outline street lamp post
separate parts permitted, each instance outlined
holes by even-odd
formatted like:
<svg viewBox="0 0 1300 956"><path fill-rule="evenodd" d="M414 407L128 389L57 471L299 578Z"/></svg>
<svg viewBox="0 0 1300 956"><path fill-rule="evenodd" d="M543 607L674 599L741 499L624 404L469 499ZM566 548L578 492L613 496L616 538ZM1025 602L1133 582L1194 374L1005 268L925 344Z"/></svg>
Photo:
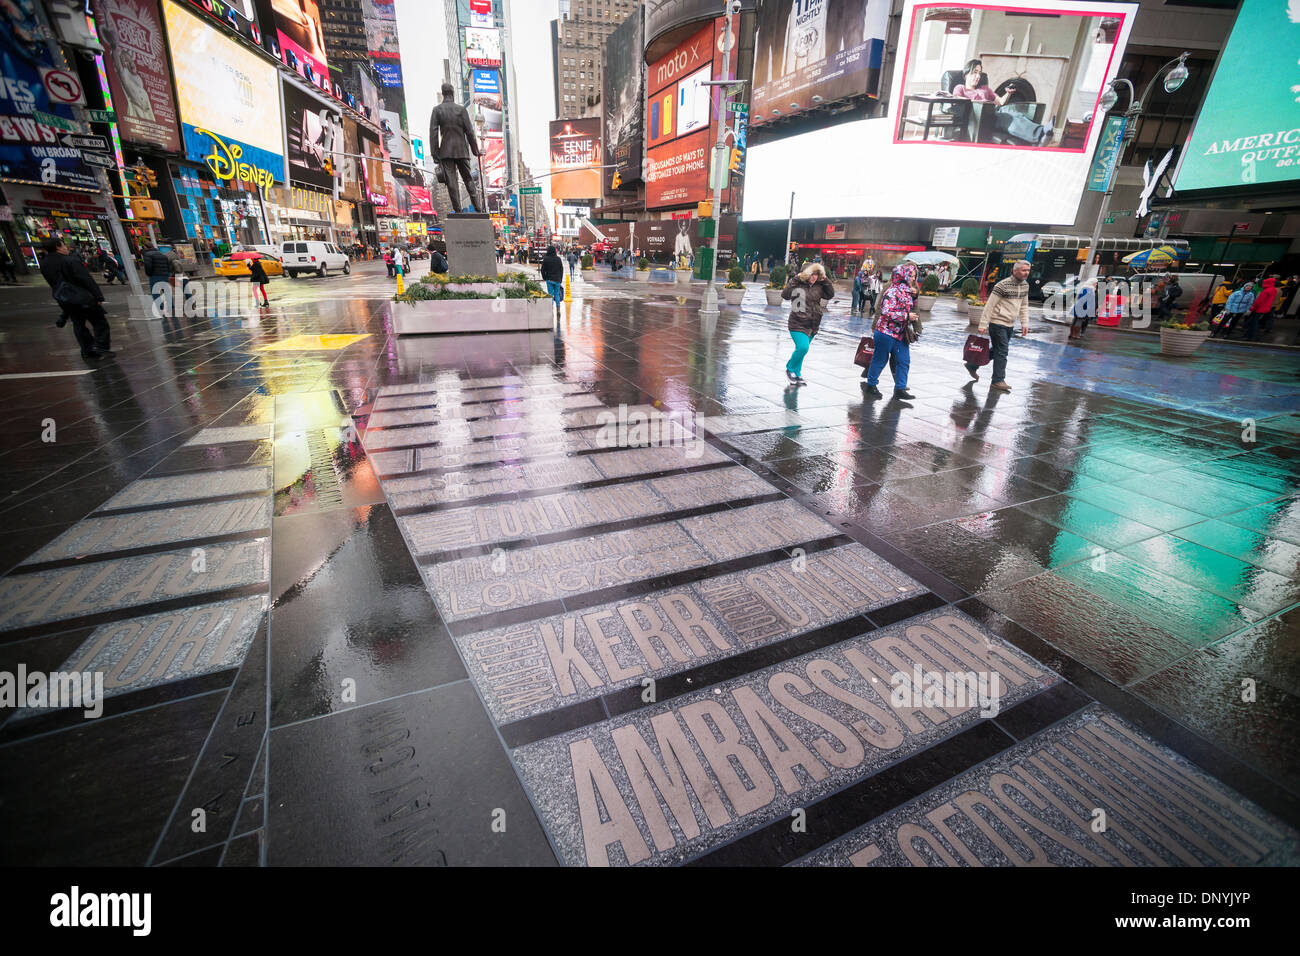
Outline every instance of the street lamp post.
<svg viewBox="0 0 1300 956"><path fill-rule="evenodd" d="M1110 80L1098 103L1103 112L1109 112L1118 102L1118 85L1122 84L1127 88L1129 96L1129 106L1125 112L1125 126L1123 136L1116 155L1116 163L1122 162L1125 151L1136 135L1136 126L1141 117L1144 104L1148 101L1157 80L1164 78L1163 86L1167 93L1177 92L1189 75L1185 62L1190 53L1185 52L1163 65L1155 74L1144 90L1141 99L1136 98L1133 84L1126 77ZM1100 235L1109 207L1116 177L1112 175L1106 190L1102 195L1098 214L1090 241L1088 256L1081 278L1090 279L1096 275L1098 266Z"/></svg>
<svg viewBox="0 0 1300 956"><path fill-rule="evenodd" d="M703 319L718 318L719 312L717 288L720 233L722 178L724 169L723 158L726 154L726 138L730 131L727 126L725 109L728 96L724 93L722 99L723 110L718 123L718 136L711 159L714 181L712 199L712 220L713 224L712 249L713 253L712 272L706 285L699 313ZM712 81L709 85L731 86L730 71L730 54L732 46L732 31L733 15L740 11L740 0L725 0L725 33L722 51L724 80Z"/></svg>

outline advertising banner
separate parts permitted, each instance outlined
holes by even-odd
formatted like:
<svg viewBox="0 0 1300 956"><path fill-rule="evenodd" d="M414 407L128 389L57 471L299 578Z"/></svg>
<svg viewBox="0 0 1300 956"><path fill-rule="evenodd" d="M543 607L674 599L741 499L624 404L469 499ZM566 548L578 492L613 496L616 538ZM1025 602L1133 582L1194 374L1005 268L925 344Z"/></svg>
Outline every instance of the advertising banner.
<svg viewBox="0 0 1300 956"><path fill-rule="evenodd" d="M799 182L793 216L837 221L854 217L892 217L997 223L1073 224L1107 115L1097 106L1102 90L1117 73L1139 7L1133 2L1030 0L969 6L904 0L887 116L847 122L749 147L745 163L745 220L785 220L789 214L791 183ZM923 190L898 188L904 182L926 182ZM857 168L871 168L871 176L855 175Z"/></svg>
<svg viewBox="0 0 1300 956"><path fill-rule="evenodd" d="M325 43L321 24L321 17L316 0L270 0L270 7L275 23L277 39L283 61L292 69L317 86L330 83L326 61Z"/></svg>
<svg viewBox="0 0 1300 956"><path fill-rule="evenodd" d="M598 199L601 194L601 171L598 167L602 165L601 120L596 117L550 121L550 166L552 175L550 185L551 198L558 200L579 199Z"/></svg>
<svg viewBox="0 0 1300 956"><path fill-rule="evenodd" d="M381 85L387 88L396 88L403 86L403 79L400 61L384 61L376 60L372 62Z"/></svg>
<svg viewBox="0 0 1300 956"><path fill-rule="evenodd" d="M716 141L719 122L727 121L721 110L722 96L706 83L726 76L735 77L738 48L733 30L731 64L723 66L721 51L725 36L725 18L717 18L646 69L648 97L645 115L645 173L647 208L687 204L705 199L709 190L708 146Z"/></svg>
<svg viewBox="0 0 1300 956"><path fill-rule="evenodd" d="M646 162L646 207L651 208L700 202L708 197L708 159L713 141L707 128L690 136L648 151Z"/></svg>
<svg viewBox="0 0 1300 956"><path fill-rule="evenodd" d="M334 176L325 170L325 162L329 160L336 170L342 165L343 141L342 116L333 107L285 82L282 91L284 105L287 151L286 155L291 180L325 189L332 189Z"/></svg>
<svg viewBox="0 0 1300 956"><path fill-rule="evenodd" d="M758 0L755 12L757 25L751 115L754 125L858 95L877 96L890 8L890 0Z"/></svg>
<svg viewBox="0 0 1300 956"><path fill-rule="evenodd" d="M262 46L264 37L257 11L257 0L229 0L225 2L215 3L211 0L188 0L189 7L214 20L227 30L243 37L258 46Z"/></svg>
<svg viewBox="0 0 1300 956"><path fill-rule="evenodd" d="M427 188L416 186L408 186L408 192L410 199L410 213L416 213L433 214L434 210L430 193Z"/></svg>
<svg viewBox="0 0 1300 956"><path fill-rule="evenodd" d="M490 28L494 26L493 11L493 0L469 0L470 26L480 28Z"/></svg>
<svg viewBox="0 0 1300 956"><path fill-rule="evenodd" d="M605 44L605 72L602 99L604 106L604 139L607 162L618 166L604 171L604 187L606 192L614 192L612 182L615 172L619 173L623 189L634 191L642 176L643 128L645 65L641 52L643 48L642 18L637 11L611 33Z"/></svg>
<svg viewBox="0 0 1300 956"><path fill-rule="evenodd" d="M471 82L472 112L480 135L495 133L500 134L503 130L503 108L499 70L473 69L471 73Z"/></svg>
<svg viewBox="0 0 1300 956"><path fill-rule="evenodd" d="M43 113L64 121L73 129L71 107L53 102L42 80L42 70L53 67L32 8L33 0L5 4L9 20L0 35L0 178L57 186L99 189L99 181L93 170L85 165L78 150L63 147L59 138L63 130L35 119L33 113Z"/></svg>
<svg viewBox="0 0 1300 956"><path fill-rule="evenodd" d="M1088 191L1105 192L1109 189L1124 137L1126 125L1126 117L1122 115L1108 117L1105 125L1102 130L1093 164L1089 174L1087 187Z"/></svg>
<svg viewBox="0 0 1300 956"><path fill-rule="evenodd" d="M468 65L476 67L501 68L502 63L502 54L499 30L468 27L464 29L465 39L465 61Z"/></svg>
<svg viewBox="0 0 1300 956"><path fill-rule="evenodd" d="M341 159L339 167L341 173L339 196L354 203L365 200L362 175L360 169L360 161L356 157L360 155L360 150L357 124L345 116L343 121L344 139L344 155Z"/></svg>
<svg viewBox="0 0 1300 956"><path fill-rule="evenodd" d="M369 158L361 161L364 195L363 202L368 201L377 206L384 206L388 204L386 192L386 173L382 145L365 129L358 126L359 153Z"/></svg>
<svg viewBox="0 0 1300 956"><path fill-rule="evenodd" d="M190 129L211 130L231 149L246 152L250 148L275 158L268 167L281 183L285 177L278 111L267 107L268 90L273 97L277 84L276 68L174 3L162 4L185 135L187 152L191 142ZM205 157L191 155L191 159L205 161ZM211 141L203 148L211 153Z"/></svg>
<svg viewBox="0 0 1300 956"><path fill-rule="evenodd" d="M384 19L367 17L364 22L367 39L367 52L374 61L400 60L400 49L398 38L396 19Z"/></svg>
<svg viewBox="0 0 1300 956"><path fill-rule="evenodd" d="M381 126L385 135L384 145L391 159L400 162L411 163L410 149L402 133L400 117L396 112L381 109L379 115Z"/></svg>
<svg viewBox="0 0 1300 956"><path fill-rule="evenodd" d="M484 151L482 159L483 174L486 187L490 189L499 189L504 188L507 178L507 157L504 139L500 136L494 136L483 140Z"/></svg>
<svg viewBox="0 0 1300 956"><path fill-rule="evenodd" d="M157 0L94 0L93 8L104 52L105 65L121 138L125 141L155 145L167 151L178 152L182 149L165 43Z"/></svg>
<svg viewBox="0 0 1300 956"><path fill-rule="evenodd" d="M1296 33L1300 32L1300 10L1295 3L1281 3L1276 0L1244 0L1175 175L1175 187L1179 192L1289 182L1300 178L1300 122L1297 118L1296 66L1300 51Z"/></svg>

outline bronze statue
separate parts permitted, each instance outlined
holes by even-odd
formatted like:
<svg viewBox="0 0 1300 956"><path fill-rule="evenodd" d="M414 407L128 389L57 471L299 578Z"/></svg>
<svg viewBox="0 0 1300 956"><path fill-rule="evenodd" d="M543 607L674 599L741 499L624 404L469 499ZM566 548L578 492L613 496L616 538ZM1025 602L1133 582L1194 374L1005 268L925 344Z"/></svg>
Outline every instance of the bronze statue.
<svg viewBox="0 0 1300 956"><path fill-rule="evenodd" d="M471 171L471 157L481 156L472 122L465 107L454 101L454 88L449 84L443 84L441 88L443 99L433 110L430 123L430 140L431 150L439 165L439 177L447 187L453 213L460 213L462 209L457 175L463 180L475 209L482 212L485 207Z"/></svg>

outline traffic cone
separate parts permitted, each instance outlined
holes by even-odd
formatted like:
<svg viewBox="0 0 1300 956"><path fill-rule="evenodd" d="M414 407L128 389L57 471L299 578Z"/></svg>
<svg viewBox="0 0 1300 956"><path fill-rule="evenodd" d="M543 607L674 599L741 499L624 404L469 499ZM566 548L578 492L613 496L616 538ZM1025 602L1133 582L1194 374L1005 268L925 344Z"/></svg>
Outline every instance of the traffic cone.
<svg viewBox="0 0 1300 956"><path fill-rule="evenodd" d="M570 277L567 273L565 276L564 291L564 301L567 303L572 301L570 281Z"/></svg>
<svg viewBox="0 0 1300 956"><path fill-rule="evenodd" d="M402 272L399 268L396 273L397 287L397 294L400 295L404 294L404 282Z"/></svg>

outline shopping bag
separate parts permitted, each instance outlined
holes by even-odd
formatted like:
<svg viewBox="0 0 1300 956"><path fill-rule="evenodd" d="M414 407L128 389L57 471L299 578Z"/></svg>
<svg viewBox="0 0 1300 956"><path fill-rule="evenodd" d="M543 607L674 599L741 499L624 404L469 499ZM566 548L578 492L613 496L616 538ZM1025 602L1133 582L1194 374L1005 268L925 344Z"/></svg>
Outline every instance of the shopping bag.
<svg viewBox="0 0 1300 956"><path fill-rule="evenodd" d="M865 368L870 366L874 356L874 338L871 334L861 338L855 357L854 362L857 365Z"/></svg>
<svg viewBox="0 0 1300 956"><path fill-rule="evenodd" d="M963 353L964 361L972 365L979 366L987 365L991 358L991 342L989 338L976 334L970 334L967 338Z"/></svg>

